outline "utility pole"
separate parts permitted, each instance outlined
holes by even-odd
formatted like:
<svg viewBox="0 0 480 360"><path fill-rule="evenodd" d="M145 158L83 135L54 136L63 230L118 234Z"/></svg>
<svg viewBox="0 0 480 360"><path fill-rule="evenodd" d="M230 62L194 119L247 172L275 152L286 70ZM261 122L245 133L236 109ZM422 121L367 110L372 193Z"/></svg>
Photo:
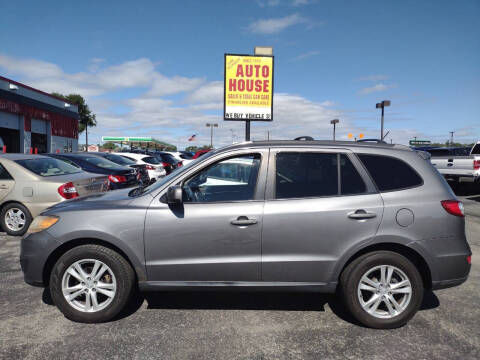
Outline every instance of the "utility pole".
<svg viewBox="0 0 480 360"><path fill-rule="evenodd" d="M453 137L454 131L450 131L450 146L453 146Z"/></svg>
<svg viewBox="0 0 480 360"><path fill-rule="evenodd" d="M88 123L85 128L86 138L86 147L85 151L88 152Z"/></svg>
<svg viewBox="0 0 480 360"><path fill-rule="evenodd" d="M330 121L330 124L333 124L333 141L335 141L336 137L336 124L340 123L339 122L339 119L334 119Z"/></svg>
<svg viewBox="0 0 480 360"><path fill-rule="evenodd" d="M381 135L380 140L383 140L384 136L384 108L391 105L391 101L387 100L385 100L380 103L378 103L376 104L376 108L381 108Z"/></svg>
<svg viewBox="0 0 480 360"><path fill-rule="evenodd" d="M213 129L214 127L218 127L218 124L216 123L208 123L207 122L206 127L210 127L210 134L211 132L210 141L210 148L213 148Z"/></svg>
<svg viewBox="0 0 480 360"><path fill-rule="evenodd" d="M270 139L270 132L271 131L267 130L267 141L271 140Z"/></svg>

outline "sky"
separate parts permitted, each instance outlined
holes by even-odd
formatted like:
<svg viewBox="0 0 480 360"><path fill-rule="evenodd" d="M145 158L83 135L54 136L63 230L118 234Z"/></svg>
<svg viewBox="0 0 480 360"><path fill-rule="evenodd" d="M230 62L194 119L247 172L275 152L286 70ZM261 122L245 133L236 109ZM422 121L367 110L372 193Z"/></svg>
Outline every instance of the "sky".
<svg viewBox="0 0 480 360"><path fill-rule="evenodd" d="M252 122L252 140L265 139L269 130L272 139L289 139L306 135L319 139L332 139L331 119L338 118L337 139L347 139L347 134L363 134L368 138L380 138L380 111L374 105L381 100L391 100L391 106L385 109L386 140L405 144L414 138L445 142L453 130L455 141L471 142L480 138L480 0L373 1L316 0L128 1L2 1L0 29L0 74L47 92L78 93L84 96L97 118L98 126L89 130L89 143L99 143L102 136L150 136L179 146L209 144L210 130L204 125L215 121L214 145L218 147L244 139L244 122L223 121L223 89L224 53L252 54L255 46L272 46L275 58L273 123ZM193 133L198 137L192 142L186 141Z"/></svg>

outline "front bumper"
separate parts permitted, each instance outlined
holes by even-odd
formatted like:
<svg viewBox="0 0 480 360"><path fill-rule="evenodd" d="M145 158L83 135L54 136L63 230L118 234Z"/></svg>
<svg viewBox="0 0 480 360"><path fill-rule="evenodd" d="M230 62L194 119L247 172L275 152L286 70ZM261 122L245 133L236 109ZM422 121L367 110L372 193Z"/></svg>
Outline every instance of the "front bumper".
<svg viewBox="0 0 480 360"><path fill-rule="evenodd" d="M31 285L44 287L46 285L44 277L44 270L49 257L55 249L57 249L60 244L46 231L42 231L37 233L27 235L22 238L21 243L20 263L24 276L25 282Z"/></svg>

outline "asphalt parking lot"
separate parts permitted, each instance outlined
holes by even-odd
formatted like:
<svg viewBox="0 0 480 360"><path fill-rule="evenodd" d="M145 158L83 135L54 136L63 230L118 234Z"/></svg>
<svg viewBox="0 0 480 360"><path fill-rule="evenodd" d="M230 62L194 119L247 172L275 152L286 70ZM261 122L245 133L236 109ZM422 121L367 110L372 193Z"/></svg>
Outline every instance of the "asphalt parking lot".
<svg viewBox="0 0 480 360"><path fill-rule="evenodd" d="M460 189L458 193L467 207L467 236L473 252L472 269L469 280L460 287L426 294L421 310L408 325L396 330L373 330L364 328L354 323L334 297L312 294L196 292L160 293L139 300L125 313L115 321L104 324L79 324L68 321L53 305L46 290L25 285L19 262L19 238L0 235L0 359L80 358L85 359L109 358L216 359L319 359L350 358L377 359L479 359L480 353L480 191Z"/></svg>

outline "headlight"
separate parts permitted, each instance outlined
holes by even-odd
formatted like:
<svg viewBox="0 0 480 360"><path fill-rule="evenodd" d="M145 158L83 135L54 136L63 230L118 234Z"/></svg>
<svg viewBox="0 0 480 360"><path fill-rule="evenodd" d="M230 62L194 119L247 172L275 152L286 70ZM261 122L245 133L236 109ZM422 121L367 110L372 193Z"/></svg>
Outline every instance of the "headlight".
<svg viewBox="0 0 480 360"><path fill-rule="evenodd" d="M58 217L54 216L37 216L32 222L27 231L27 233L31 234L32 233L36 233L47 229L54 225L59 219Z"/></svg>

